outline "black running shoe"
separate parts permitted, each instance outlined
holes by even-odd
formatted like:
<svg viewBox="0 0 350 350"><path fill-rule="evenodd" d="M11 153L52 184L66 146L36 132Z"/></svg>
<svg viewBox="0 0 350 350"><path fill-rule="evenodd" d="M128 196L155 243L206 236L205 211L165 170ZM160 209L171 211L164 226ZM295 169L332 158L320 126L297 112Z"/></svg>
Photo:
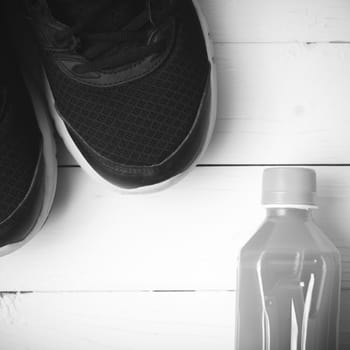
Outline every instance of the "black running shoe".
<svg viewBox="0 0 350 350"><path fill-rule="evenodd" d="M19 68L15 66L13 57L9 57L11 50L6 43L8 37L2 38L2 52L0 58L0 192L0 256L8 254L21 246L33 236L42 227L49 213L55 192L57 168L55 154L55 146L47 118L42 114L35 116L32 104L19 72ZM1 36L5 34L1 26Z"/></svg>
<svg viewBox="0 0 350 350"><path fill-rule="evenodd" d="M155 189L173 182L196 163L206 148L214 127L216 112L216 76L212 57L213 53L206 23L197 3L191 0L26 0L26 12L34 29L45 72L45 88L57 129L71 153L82 167L95 177L123 189L135 190L146 189Z"/></svg>

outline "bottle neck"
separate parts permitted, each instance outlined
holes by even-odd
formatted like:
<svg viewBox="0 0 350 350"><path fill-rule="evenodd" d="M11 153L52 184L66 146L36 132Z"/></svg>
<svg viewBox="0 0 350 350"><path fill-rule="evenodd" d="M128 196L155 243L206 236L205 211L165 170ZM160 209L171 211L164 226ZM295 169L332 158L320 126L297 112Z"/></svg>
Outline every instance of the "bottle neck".
<svg viewBox="0 0 350 350"><path fill-rule="evenodd" d="M292 217L303 220L307 219L311 217L312 209L314 208L266 208L267 217Z"/></svg>

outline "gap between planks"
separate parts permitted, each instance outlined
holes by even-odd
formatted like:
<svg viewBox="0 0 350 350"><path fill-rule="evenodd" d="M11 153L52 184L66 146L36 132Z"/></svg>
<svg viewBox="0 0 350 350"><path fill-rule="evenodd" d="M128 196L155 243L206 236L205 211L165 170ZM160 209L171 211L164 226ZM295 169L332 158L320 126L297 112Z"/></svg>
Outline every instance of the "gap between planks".
<svg viewBox="0 0 350 350"><path fill-rule="evenodd" d="M38 294L113 294L134 293L132 294L143 293L145 294L150 293L196 293L235 293L238 291L235 289L209 289L189 290L183 289L185 290L160 290L154 289L156 290L32 290L24 291L26 290L18 291L0 291L0 298L1 298L7 295L15 295ZM342 287L340 291L345 293L350 292L350 287Z"/></svg>
<svg viewBox="0 0 350 350"><path fill-rule="evenodd" d="M291 40L289 41L242 41L244 42L236 41L214 41L215 46L216 45L288 45L292 44L307 45L340 45L344 44L345 45L349 45L350 41L345 40L341 40L319 41L315 41L295 40Z"/></svg>
<svg viewBox="0 0 350 350"><path fill-rule="evenodd" d="M350 163L332 164L326 164L328 163L320 164L322 163L316 164L309 163L305 164L301 163L300 164L288 163L270 164L266 163L266 164L262 163L254 164L244 164L240 163L242 164L198 164L197 167L199 168L212 167L212 168L216 167L220 168L227 167L275 167L279 166L283 167L287 167L291 166L296 167L298 166L303 167L350 167ZM75 169L77 168L79 169L82 168L78 165L58 165L59 170L60 169Z"/></svg>
<svg viewBox="0 0 350 350"><path fill-rule="evenodd" d="M192 290L179 290L173 289L175 290L42 290L20 291L0 291L0 298L6 295L13 295L36 294L112 294L133 293L234 293L237 291L233 289L229 290L212 289Z"/></svg>

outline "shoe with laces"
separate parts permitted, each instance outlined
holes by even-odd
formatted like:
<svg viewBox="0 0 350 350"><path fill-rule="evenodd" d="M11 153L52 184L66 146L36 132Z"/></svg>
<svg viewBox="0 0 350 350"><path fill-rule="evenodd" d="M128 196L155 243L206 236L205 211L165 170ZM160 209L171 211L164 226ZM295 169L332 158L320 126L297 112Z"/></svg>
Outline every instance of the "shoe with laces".
<svg viewBox="0 0 350 350"><path fill-rule="evenodd" d="M213 52L205 20L195 0L26 0L26 17L34 31L44 71L43 78L45 91L58 132L77 161L89 174L120 189L137 191L158 189L177 181L188 170L196 164L208 145L214 127L216 112L216 75L212 57ZM17 32L28 33L18 25ZM28 55L28 51L24 51L22 56Z"/></svg>
<svg viewBox="0 0 350 350"><path fill-rule="evenodd" d="M0 256L6 255L20 247L38 232L46 220L52 204L55 192L57 171L54 142L48 119L41 113L35 115L33 106L18 69L10 55L11 50L6 43L6 37L1 40L3 49L0 59L1 66L0 85ZM1 30L3 36L4 30Z"/></svg>

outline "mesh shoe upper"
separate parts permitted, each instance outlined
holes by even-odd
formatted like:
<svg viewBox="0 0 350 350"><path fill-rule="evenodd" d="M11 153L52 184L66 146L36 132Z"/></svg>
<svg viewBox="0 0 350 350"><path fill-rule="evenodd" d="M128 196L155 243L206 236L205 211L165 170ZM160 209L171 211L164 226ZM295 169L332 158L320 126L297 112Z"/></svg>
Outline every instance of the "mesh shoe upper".
<svg viewBox="0 0 350 350"><path fill-rule="evenodd" d="M179 147L190 131L198 112L208 78L210 68L202 31L191 1L180 1L177 10L174 14L176 21L176 33L173 46L167 58L160 67L151 73L139 79L112 87L97 87L81 83L63 72L55 62L50 51L46 52L46 70L56 103L57 108L73 137L78 138L81 144L85 144L97 154L115 163L136 166L144 166L158 164L168 157Z"/></svg>
<svg viewBox="0 0 350 350"><path fill-rule="evenodd" d="M2 67L6 67L6 71L3 72L0 84L1 98L0 113L0 223L9 217L24 200L33 182L36 170L41 153L42 142L41 137L36 121L31 104L23 85L23 81L19 78L16 70L9 61L5 61L4 54L1 58Z"/></svg>

